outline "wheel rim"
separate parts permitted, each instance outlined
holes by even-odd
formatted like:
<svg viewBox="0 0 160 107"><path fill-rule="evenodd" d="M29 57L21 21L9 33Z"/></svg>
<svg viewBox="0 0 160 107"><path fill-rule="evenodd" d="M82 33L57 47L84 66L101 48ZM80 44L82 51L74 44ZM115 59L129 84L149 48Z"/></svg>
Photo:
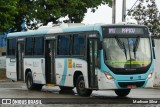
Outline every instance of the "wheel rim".
<svg viewBox="0 0 160 107"><path fill-rule="evenodd" d="M78 85L80 92L84 92L85 90L85 85L84 80L81 80Z"/></svg>

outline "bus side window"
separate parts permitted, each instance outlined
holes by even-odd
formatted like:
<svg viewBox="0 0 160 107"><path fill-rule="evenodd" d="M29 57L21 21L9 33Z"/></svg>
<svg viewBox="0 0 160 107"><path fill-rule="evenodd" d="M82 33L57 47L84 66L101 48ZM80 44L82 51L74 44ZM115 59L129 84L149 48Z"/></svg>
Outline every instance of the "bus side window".
<svg viewBox="0 0 160 107"><path fill-rule="evenodd" d="M60 55L70 55L70 36L68 35L62 35L58 36L58 45L57 54Z"/></svg>
<svg viewBox="0 0 160 107"><path fill-rule="evenodd" d="M73 37L73 43L72 54L75 55L85 55L85 36L83 35L74 34Z"/></svg>
<svg viewBox="0 0 160 107"><path fill-rule="evenodd" d="M43 45L44 47L43 42L43 37L37 37L36 36L35 41L34 45L35 43L34 50L34 55L43 55Z"/></svg>
<svg viewBox="0 0 160 107"><path fill-rule="evenodd" d="M10 56L14 56L16 51L16 39L9 39L8 41L8 45L7 49L8 47L7 55Z"/></svg>
<svg viewBox="0 0 160 107"><path fill-rule="evenodd" d="M32 39L34 38L26 38L26 43L25 46L26 44L25 48L26 47L25 51L25 55L32 55L33 49L32 45L34 44L32 42L34 41Z"/></svg>

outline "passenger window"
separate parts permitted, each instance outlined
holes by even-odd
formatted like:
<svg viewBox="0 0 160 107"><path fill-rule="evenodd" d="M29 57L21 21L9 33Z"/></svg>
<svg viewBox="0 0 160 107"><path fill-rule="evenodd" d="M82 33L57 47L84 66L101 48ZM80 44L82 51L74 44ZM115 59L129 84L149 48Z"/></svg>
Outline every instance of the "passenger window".
<svg viewBox="0 0 160 107"><path fill-rule="evenodd" d="M44 50L43 46L44 48L43 39L44 41L43 37L37 37L33 38L26 38L26 48L25 55L43 55L43 48Z"/></svg>
<svg viewBox="0 0 160 107"><path fill-rule="evenodd" d="M25 51L25 55L32 55L33 54L34 44L34 39L32 38L26 38L26 46L24 47L26 47Z"/></svg>
<svg viewBox="0 0 160 107"><path fill-rule="evenodd" d="M74 34L73 37L73 43L72 54L75 55L85 55L85 36L83 35Z"/></svg>
<svg viewBox="0 0 160 107"><path fill-rule="evenodd" d="M34 55L43 55L43 45L44 47L43 41L43 37L36 37L35 40Z"/></svg>
<svg viewBox="0 0 160 107"><path fill-rule="evenodd" d="M58 53L56 54L61 55L70 55L70 42L71 40L69 35L61 35L59 36L58 37L58 52L57 50Z"/></svg>
<svg viewBox="0 0 160 107"><path fill-rule="evenodd" d="M16 39L9 39L8 42L8 50L7 54L10 56L14 56L16 52Z"/></svg>

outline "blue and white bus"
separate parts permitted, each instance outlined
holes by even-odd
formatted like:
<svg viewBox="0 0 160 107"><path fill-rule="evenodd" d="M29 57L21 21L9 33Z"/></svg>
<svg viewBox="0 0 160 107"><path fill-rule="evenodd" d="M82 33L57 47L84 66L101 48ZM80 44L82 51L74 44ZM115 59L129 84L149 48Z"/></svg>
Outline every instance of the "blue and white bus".
<svg viewBox="0 0 160 107"><path fill-rule="evenodd" d="M129 24L100 25L67 24L64 26L58 26L50 28L34 30L33 31L21 32L9 33L7 36L7 46L6 69L6 73L7 77L15 81L23 81L26 83L28 90L36 89L41 90L43 85L54 85L59 86L61 90L72 90L75 86L77 91L78 95L83 96L90 96L93 90L114 90L118 96L127 96L132 88L138 88L153 87L154 73L154 43L151 38L148 28L146 26Z"/></svg>

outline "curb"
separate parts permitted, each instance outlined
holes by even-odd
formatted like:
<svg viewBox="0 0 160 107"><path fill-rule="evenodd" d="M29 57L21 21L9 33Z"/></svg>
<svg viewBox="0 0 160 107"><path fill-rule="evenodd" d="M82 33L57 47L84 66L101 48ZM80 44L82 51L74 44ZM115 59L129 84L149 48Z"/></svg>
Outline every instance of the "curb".
<svg viewBox="0 0 160 107"><path fill-rule="evenodd" d="M160 89L160 87L158 86L154 87L152 88L154 89Z"/></svg>
<svg viewBox="0 0 160 107"><path fill-rule="evenodd" d="M8 79L3 79L5 80L0 80L0 82L12 82L12 80Z"/></svg>

